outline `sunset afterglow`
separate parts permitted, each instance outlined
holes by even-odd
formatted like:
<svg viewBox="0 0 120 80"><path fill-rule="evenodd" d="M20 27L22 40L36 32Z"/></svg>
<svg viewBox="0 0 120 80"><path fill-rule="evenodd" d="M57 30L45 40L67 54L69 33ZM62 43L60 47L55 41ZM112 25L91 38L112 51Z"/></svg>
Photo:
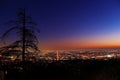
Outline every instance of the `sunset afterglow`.
<svg viewBox="0 0 120 80"><path fill-rule="evenodd" d="M115 47L120 47L120 2L116 0L95 0L91 1L87 0L74 0L76 1L70 0L59 0L43 1L45 0L39 1L34 1L30 0L32 1L26 1L27 3L26 8L26 12L31 15L32 15L33 19L37 24L37 29L40 29L40 34L36 34L40 42L39 44L39 48L86 48L96 48ZM9 20L17 18L15 17L16 13L19 8L24 5L21 0L12 0L15 2L7 1L9 2L2 1L2 12L0 16L0 23L2 24ZM8 37L7 41L9 41L7 43L14 41L18 36L16 37L14 33L14 31L11 36L12 37ZM1 34L9 28L10 26L1 25L1 27L0 34ZM15 5L18 4L19 2L19 5ZM6 13L10 12L9 13L9 14Z"/></svg>

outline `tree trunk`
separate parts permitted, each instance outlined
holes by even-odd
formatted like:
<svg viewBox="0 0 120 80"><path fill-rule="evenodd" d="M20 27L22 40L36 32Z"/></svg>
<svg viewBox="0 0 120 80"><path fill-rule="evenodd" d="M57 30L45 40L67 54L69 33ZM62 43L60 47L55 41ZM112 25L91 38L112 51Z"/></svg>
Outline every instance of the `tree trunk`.
<svg viewBox="0 0 120 80"><path fill-rule="evenodd" d="M23 42L22 47L23 45L22 50L22 61L24 64L25 60L25 36L26 32L25 34L26 23L26 19L25 8L24 10L23 23L23 33L22 38L23 36L22 40Z"/></svg>

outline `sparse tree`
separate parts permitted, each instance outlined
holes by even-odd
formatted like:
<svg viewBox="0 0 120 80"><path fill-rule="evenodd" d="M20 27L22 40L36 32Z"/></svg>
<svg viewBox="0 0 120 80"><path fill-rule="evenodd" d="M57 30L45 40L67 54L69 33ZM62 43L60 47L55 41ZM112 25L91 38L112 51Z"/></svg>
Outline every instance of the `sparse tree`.
<svg viewBox="0 0 120 80"><path fill-rule="evenodd" d="M16 41L11 44L11 45L5 47L7 48L11 48L13 50L17 48L19 48L20 51L21 49L22 59L23 63L25 60L25 56L27 56L29 52L30 53L37 53L39 50L37 46L38 42L38 40L35 34L35 32L39 32L40 31L33 26L37 25L32 21L32 17L27 15L26 14L25 9L20 9L20 11L18 13L17 19L15 20L11 20L7 22L8 25L12 25L11 28L6 31L1 37L2 40L9 35L10 32L14 30L18 35L19 36L19 40Z"/></svg>

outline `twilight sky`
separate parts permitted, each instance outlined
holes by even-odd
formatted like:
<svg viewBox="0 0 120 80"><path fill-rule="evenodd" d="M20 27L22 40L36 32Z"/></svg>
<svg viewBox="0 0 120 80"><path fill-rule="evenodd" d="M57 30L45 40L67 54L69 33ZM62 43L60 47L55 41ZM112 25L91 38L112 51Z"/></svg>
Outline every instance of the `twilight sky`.
<svg viewBox="0 0 120 80"><path fill-rule="evenodd" d="M8 26L3 25L3 23L12 19L12 20L16 18L16 14L19 9L19 8L23 8L25 5L27 13L31 15L33 18L33 19L37 24L37 26L36 27L40 29L41 33L38 36L40 42L39 44L40 48L84 48L103 47L120 47L120 1L118 0L0 0L0 25L1 29L0 30L0 34L1 34L10 27ZM13 41L15 40L15 36L14 35L10 37L8 39L9 41Z"/></svg>

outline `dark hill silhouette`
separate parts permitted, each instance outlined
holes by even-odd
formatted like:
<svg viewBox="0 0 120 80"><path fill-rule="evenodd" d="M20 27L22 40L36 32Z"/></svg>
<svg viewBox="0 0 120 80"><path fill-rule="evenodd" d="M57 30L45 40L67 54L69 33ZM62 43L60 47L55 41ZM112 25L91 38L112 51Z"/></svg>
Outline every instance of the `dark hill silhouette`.
<svg viewBox="0 0 120 80"><path fill-rule="evenodd" d="M25 69L24 77L22 77L22 72L19 68L15 68L15 66L18 66L18 62L17 64L11 64L11 67L7 68L8 70L8 74L6 75L6 79L4 80L21 80L23 78L27 80L67 80L65 79L70 80L119 80L120 78L120 60L112 59L107 61L103 60L73 60L59 61L55 61L50 63L48 62L42 62L44 61L40 62L41 61L34 63L30 62L26 62ZM19 64L20 66L20 63Z"/></svg>

